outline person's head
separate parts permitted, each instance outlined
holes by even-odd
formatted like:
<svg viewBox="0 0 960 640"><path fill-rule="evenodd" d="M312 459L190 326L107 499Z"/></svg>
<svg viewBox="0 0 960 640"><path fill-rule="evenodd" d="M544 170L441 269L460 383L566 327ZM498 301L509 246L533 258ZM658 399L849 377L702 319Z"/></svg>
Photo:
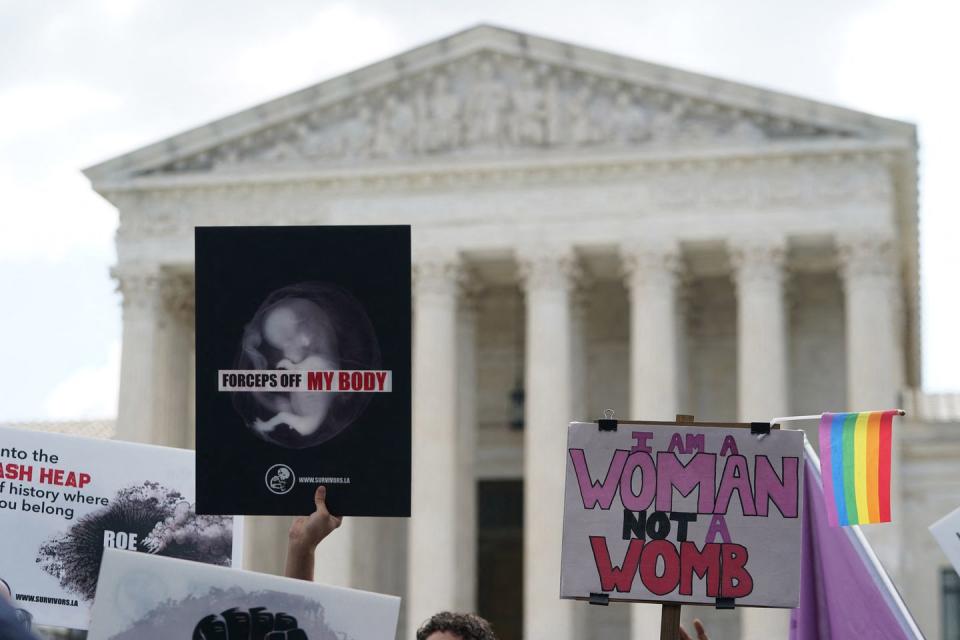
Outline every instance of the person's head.
<svg viewBox="0 0 960 640"><path fill-rule="evenodd" d="M469 614L442 612L434 615L419 628L416 635L416 640L496 640L496 637L489 623L484 619L474 614Z"/></svg>
<svg viewBox="0 0 960 640"><path fill-rule="evenodd" d="M7 601L12 601L13 596L11 588L7 582L0 577L0 599L3 599Z"/></svg>

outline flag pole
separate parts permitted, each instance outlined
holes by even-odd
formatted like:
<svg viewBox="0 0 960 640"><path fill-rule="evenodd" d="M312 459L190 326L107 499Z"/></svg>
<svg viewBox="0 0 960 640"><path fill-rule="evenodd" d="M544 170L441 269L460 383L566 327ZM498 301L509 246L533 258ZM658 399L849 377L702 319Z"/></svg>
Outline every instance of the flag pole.
<svg viewBox="0 0 960 640"><path fill-rule="evenodd" d="M818 420L822 417L820 413L814 415L792 416L781 417L775 418L770 421L772 425L780 424L786 422L791 422L813 420ZM905 411L901 409L896 409L897 415L901 416L905 416Z"/></svg>

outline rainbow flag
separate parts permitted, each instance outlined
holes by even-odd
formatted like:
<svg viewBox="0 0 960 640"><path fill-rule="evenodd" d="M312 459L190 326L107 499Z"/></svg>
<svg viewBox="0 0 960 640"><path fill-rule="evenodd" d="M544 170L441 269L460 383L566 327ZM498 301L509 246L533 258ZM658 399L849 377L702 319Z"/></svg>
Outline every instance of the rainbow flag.
<svg viewBox="0 0 960 640"><path fill-rule="evenodd" d="M819 429L823 489L826 500L828 521L833 526L891 522L890 503L892 429L893 416L900 413L896 410L885 411L846 413L822 413Z"/></svg>

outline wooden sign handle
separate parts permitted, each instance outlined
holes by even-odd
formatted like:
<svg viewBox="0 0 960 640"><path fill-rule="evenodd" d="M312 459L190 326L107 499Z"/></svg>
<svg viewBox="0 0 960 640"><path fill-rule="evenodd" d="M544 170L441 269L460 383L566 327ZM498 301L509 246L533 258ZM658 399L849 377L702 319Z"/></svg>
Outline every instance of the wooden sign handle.
<svg viewBox="0 0 960 640"><path fill-rule="evenodd" d="M679 640L680 634L681 605L676 603L666 603L662 605L661 621L660 640Z"/></svg>
<svg viewBox="0 0 960 640"><path fill-rule="evenodd" d="M680 634L681 605L677 603L663 603L661 613L661 621L660 640L679 640ZM676 415L676 423L694 423L694 416L691 415Z"/></svg>

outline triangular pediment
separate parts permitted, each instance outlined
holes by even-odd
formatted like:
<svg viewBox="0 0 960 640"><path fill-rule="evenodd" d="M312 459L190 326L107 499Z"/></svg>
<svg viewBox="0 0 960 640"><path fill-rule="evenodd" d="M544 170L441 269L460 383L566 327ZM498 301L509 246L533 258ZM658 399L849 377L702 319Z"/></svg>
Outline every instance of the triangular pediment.
<svg viewBox="0 0 960 640"><path fill-rule="evenodd" d="M483 25L188 132L89 169L87 173L94 181L157 174L233 171L265 166L345 164L438 157L484 157L568 150L643 150L756 146L797 140L902 137L913 132L909 125L814 102Z"/></svg>

